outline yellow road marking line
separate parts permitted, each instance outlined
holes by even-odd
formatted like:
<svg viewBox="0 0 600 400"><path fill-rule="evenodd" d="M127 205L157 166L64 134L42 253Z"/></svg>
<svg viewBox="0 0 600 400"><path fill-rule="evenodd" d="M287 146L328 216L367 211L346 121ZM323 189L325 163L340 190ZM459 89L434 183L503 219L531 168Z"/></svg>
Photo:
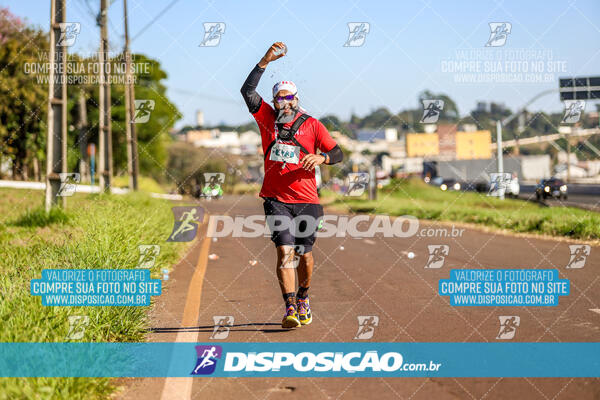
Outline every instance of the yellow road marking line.
<svg viewBox="0 0 600 400"><path fill-rule="evenodd" d="M211 238L205 237L202 243L197 265L188 288L181 325L185 327L197 326L200 309L201 297L204 276L206 271ZM162 391L161 400L175 400L190 399L192 390L193 377L167 377ZM174 342L181 342L185 343L190 342L197 343L199 332L179 331Z"/></svg>

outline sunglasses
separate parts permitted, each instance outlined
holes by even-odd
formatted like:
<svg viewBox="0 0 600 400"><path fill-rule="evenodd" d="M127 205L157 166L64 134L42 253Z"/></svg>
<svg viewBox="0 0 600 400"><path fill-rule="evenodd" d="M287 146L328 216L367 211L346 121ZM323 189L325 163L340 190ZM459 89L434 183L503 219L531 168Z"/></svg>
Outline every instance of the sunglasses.
<svg viewBox="0 0 600 400"><path fill-rule="evenodd" d="M279 96L275 97L275 101L279 103L283 102L284 101L290 101L294 100L295 96L296 95L287 95L285 96Z"/></svg>

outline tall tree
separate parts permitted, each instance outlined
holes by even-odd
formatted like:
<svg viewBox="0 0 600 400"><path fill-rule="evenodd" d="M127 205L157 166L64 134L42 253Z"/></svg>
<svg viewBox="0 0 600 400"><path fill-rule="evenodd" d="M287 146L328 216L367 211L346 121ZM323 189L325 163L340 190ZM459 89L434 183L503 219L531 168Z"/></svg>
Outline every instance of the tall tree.
<svg viewBox="0 0 600 400"><path fill-rule="evenodd" d="M167 147L171 140L169 132L181 115L177 108L167 97L167 89L163 82L167 78L167 74L161 67L160 62L144 55L132 54L135 80L135 99L154 102L154 107L150 112L147 122L136 124L138 140L138 148L140 168L140 173L150 175L156 178L163 176L167 160ZM115 82L112 86L111 93L112 108L111 113L112 122L113 158L115 174L122 174L127 172L126 136L125 117L125 95L123 81L119 78L124 78L123 59L116 58L111 64ZM87 86L88 94L88 119L92 125L90 130L92 141L97 141L98 129L97 121L99 117L96 103L98 96L98 85ZM68 94L74 104L78 92L74 90ZM92 63L96 61L85 59L82 63Z"/></svg>
<svg viewBox="0 0 600 400"><path fill-rule="evenodd" d="M12 166L12 179L26 179L31 176L39 178L40 166L44 157L45 141L44 131L47 112L47 83L33 78L39 68L44 68L47 61L44 56L48 46L48 39L46 33L28 25L21 19L12 14L7 8L0 8L0 163L9 162Z"/></svg>

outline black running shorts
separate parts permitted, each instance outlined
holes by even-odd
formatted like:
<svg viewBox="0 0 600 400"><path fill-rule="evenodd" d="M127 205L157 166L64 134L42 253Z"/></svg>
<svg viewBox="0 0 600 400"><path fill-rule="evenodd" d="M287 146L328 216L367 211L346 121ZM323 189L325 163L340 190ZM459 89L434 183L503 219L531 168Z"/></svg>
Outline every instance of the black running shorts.
<svg viewBox="0 0 600 400"><path fill-rule="evenodd" d="M303 254L312 251L312 247L316 239L316 233L321 223L323 215L323 209L320 204L304 203L284 203L279 201L274 198L264 198L264 209L267 223L271 232L271 239L277 247L284 245L295 246L296 253Z"/></svg>

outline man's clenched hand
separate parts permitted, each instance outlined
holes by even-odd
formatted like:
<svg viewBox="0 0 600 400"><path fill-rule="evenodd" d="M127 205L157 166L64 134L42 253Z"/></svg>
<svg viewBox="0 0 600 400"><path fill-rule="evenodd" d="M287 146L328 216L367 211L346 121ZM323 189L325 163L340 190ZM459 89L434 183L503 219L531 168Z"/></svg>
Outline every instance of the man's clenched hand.
<svg viewBox="0 0 600 400"><path fill-rule="evenodd" d="M282 51L285 47L284 42L276 42L269 48L261 60L259 61L258 66L262 68L265 68L269 62L276 60L284 56L286 54ZM280 54L275 54L278 50Z"/></svg>

